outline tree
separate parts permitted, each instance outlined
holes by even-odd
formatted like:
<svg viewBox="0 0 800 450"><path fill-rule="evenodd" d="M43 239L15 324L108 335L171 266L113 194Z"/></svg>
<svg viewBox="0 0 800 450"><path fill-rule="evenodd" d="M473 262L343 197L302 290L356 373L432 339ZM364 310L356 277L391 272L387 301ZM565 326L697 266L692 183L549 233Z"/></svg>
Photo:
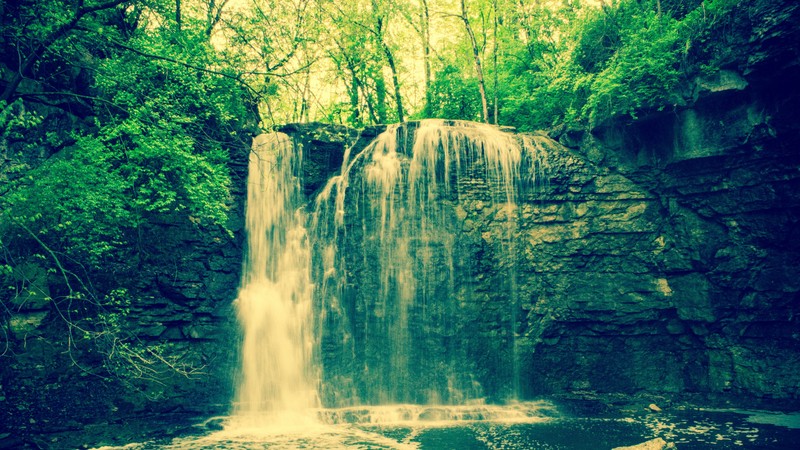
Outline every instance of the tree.
<svg viewBox="0 0 800 450"><path fill-rule="evenodd" d="M351 111L350 117L364 118L368 116L371 123L386 123L391 120L405 121L406 114L403 92L400 80L401 65L396 56L395 48L390 40L391 18L397 13L389 4L379 0L370 0L368 4L327 2L324 8L329 26L325 33L335 45L325 50L338 69L337 75L345 82L345 94ZM391 94L387 91L386 68L391 76L392 90ZM391 101L394 105L394 117L390 115ZM364 108L368 114L361 113Z"/></svg>
<svg viewBox="0 0 800 450"><path fill-rule="evenodd" d="M230 0L223 0L217 3L217 0L207 0L205 32L205 35L210 38L216 26L222 19L222 15L225 8L229 1Z"/></svg>
<svg viewBox="0 0 800 450"><path fill-rule="evenodd" d="M0 104L9 105L17 96L17 89L24 78L39 75L31 73L34 66L44 55L72 34L82 32L86 23L97 19L98 14L115 8L129 2L129 0L113 0L99 1L88 4L84 0L80 0L70 8L60 3L52 4L43 11L39 10L38 5L24 1L14 5L4 11L3 25L10 21L7 34L10 46L4 49L4 54L13 65L11 78L3 81L5 86L0 97ZM17 51L13 53L10 52L12 44Z"/></svg>
<svg viewBox="0 0 800 450"><path fill-rule="evenodd" d="M492 0L493 33L493 45L492 49L493 65L493 123L498 124L498 101L499 93L498 60L498 37L499 19L498 17L499 13L497 0Z"/></svg>
<svg viewBox="0 0 800 450"><path fill-rule="evenodd" d="M465 0L460 0L461 13L460 18L463 23L471 45L473 55L475 70L478 81L480 95L482 108L481 121L486 122L488 121L488 104L484 76L481 59L481 51L478 45L475 34L471 25L467 9Z"/></svg>
<svg viewBox="0 0 800 450"><path fill-rule="evenodd" d="M311 44L317 41L322 31L318 25L319 15L315 0L278 1L274 0L254 0L245 8L236 9L219 20L222 24L217 34L220 41L225 44L222 53L225 59L224 65L241 73L240 77L252 92L260 106L265 110L267 126L300 119L297 113L306 109L309 101L303 94L309 94L304 88L306 74L318 59L317 53ZM213 11L211 1L208 11Z"/></svg>
<svg viewBox="0 0 800 450"><path fill-rule="evenodd" d="M391 71L395 97L395 103L397 112L398 122L404 122L405 117L399 80L397 66L393 52L386 39L386 28L389 17L384 5L378 0L372 0L374 23L373 33L383 51L385 57Z"/></svg>
<svg viewBox="0 0 800 450"><path fill-rule="evenodd" d="M423 55L424 79L425 100L424 109L424 116L431 117L432 100L431 91L431 47L430 24L430 10L427 0L421 0L421 8L420 17L421 21L420 32L422 41Z"/></svg>

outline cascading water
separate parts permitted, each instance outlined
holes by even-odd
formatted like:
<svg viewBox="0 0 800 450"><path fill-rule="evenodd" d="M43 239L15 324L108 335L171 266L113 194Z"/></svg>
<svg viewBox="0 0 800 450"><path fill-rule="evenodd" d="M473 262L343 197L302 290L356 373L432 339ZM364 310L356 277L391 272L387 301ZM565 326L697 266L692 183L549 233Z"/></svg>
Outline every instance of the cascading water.
<svg viewBox="0 0 800 450"><path fill-rule="evenodd" d="M418 124L391 126L358 154L345 159L341 174L333 179L317 198L312 229L317 259L323 263L313 277L322 288L318 291L323 370L322 401L329 406L404 403L429 404L460 404L482 398L486 393L482 381L493 379L492 396L512 399L517 394L516 295L514 233L519 192L532 184L544 161L535 138L511 134L489 125L426 119ZM490 293L473 281L482 274L473 257L478 244L466 236L482 234L486 240L498 240L495 257L506 273ZM481 214L490 215L486 229L475 231L475 217L470 217L463 203L468 196ZM497 315L498 329L484 330L474 328L469 316ZM494 339L499 345L489 354L474 344L476 339Z"/></svg>
<svg viewBox="0 0 800 450"><path fill-rule="evenodd" d="M318 406L316 391L316 374L311 363L313 352L312 311L312 283L310 277L310 254L300 191L299 171L301 155L297 154L289 136L279 133L260 135L255 141L250 155L246 217L248 252L244 263L242 284L236 304L243 334L241 379L236 400L236 416L255 418L274 413L284 415L288 412L302 413Z"/></svg>
<svg viewBox="0 0 800 450"><path fill-rule="evenodd" d="M250 158L246 220L248 248L240 291L236 303L242 330L241 369L233 416L227 421L225 438L247 442L268 429L271 437L287 433L325 433L324 424L408 420L463 420L467 418L529 417L524 408L508 409L469 405L485 396L480 369L468 337L481 332L470 328L458 312L468 304L481 306L472 297L485 300L472 283L476 268L466 256L471 243L462 238L463 224L470 222L462 201L466 191L497 210L491 224L498 229L504 256L512 254L516 195L527 182L520 172L541 164L533 142L485 125L430 120L415 124L392 126L357 154L345 156L341 174L333 179L316 199L314 214L307 221L301 189L302 151L282 132L257 137ZM514 323L502 323L501 349L506 356L498 360L498 366L514 367ZM513 256L502 259L508 268L503 285L494 290L502 294L500 309L513 307ZM457 408L406 406L386 409L370 406L398 404L463 405ZM486 314L478 307L473 314Z"/></svg>

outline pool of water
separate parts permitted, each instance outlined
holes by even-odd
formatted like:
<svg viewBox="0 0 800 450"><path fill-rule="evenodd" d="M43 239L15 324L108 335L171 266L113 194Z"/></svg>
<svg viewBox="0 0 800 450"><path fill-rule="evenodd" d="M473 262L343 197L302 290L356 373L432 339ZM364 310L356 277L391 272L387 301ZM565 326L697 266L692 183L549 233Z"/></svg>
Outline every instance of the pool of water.
<svg viewBox="0 0 800 450"><path fill-rule="evenodd" d="M356 408L318 411L314 414L286 414L279 417L228 417L212 419L198 426L199 433L161 441L130 443L123 448L130 449L409 449L435 450L462 449L550 449L599 450L633 445L659 437L681 449L793 449L800 441L800 413L783 413L760 411L681 408L665 411L633 411L629 413L601 414L595 417L582 417L566 413L549 402L532 402L506 406L442 407L423 407L407 405L375 408ZM222 429L212 431L206 429L210 426Z"/></svg>

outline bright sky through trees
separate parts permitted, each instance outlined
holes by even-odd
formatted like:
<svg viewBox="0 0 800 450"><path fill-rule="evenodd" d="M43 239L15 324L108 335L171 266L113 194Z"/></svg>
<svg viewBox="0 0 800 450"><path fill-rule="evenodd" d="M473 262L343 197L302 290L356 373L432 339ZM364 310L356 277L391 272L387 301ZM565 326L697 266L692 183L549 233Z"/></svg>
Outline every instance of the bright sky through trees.
<svg viewBox="0 0 800 450"><path fill-rule="evenodd" d="M458 118L499 123L527 129L545 127L557 121L595 121L608 114L630 112L655 102L668 101L667 92L676 82L681 53L703 38L704 29L729 7L721 0L706 5L698 0L535 1L531 0L361 0L343 3L330 0L235 0L226 6L214 38L227 49L236 48L248 83L258 92L263 127L314 120L359 126L426 117ZM634 85L644 79L660 83L656 90L638 89ZM620 105L608 108L609 94L621 98ZM630 67L628 57L643 63Z"/></svg>
<svg viewBox="0 0 800 450"><path fill-rule="evenodd" d="M269 92L276 94L263 99L262 112L266 126L290 122L317 120L363 125L367 123L395 121L401 116L419 117L433 115L430 93L435 81L460 84L462 88L477 81L476 91L468 96L468 91L440 93L460 105L452 105L470 119L494 120L492 113L483 118L471 111L476 94L478 103L494 101L490 109L497 110L498 66L505 63L530 39L540 39L536 31L548 29L547 38L551 39L562 31L545 22L554 20L566 9L574 11L587 4L598 4L594 1L571 2L555 0L543 1L479 0L407 0L399 2L384 0L361 0L346 3L327 0L295 0L282 2L265 0L231 0L225 6L222 24L248 15L266 20L251 20L251 26L263 28L258 36L248 37L281 44L271 50L291 55L280 75L271 78ZM214 35L217 46L234 45L238 37L221 26ZM480 93L480 77L476 70L476 60L481 61L483 84L492 95ZM295 41L286 38L283 32L290 29L300 30ZM463 79L451 80L456 71ZM469 31L473 34L475 45L473 49ZM253 49L257 44L251 41L248 45Z"/></svg>

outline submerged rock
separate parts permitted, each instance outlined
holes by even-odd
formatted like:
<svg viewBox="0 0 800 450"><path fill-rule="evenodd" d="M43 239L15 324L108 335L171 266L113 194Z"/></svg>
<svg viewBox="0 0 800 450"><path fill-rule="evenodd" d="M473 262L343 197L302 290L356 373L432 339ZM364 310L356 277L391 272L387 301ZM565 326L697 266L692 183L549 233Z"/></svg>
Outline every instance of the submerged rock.
<svg viewBox="0 0 800 450"><path fill-rule="evenodd" d="M662 438L657 438L635 445L631 446L619 447L614 448L611 450L660 450L673 449L675 448L674 444L668 443Z"/></svg>
<svg viewBox="0 0 800 450"><path fill-rule="evenodd" d="M225 417L215 417L207 420L202 424L206 429L216 431L223 430L225 425Z"/></svg>

